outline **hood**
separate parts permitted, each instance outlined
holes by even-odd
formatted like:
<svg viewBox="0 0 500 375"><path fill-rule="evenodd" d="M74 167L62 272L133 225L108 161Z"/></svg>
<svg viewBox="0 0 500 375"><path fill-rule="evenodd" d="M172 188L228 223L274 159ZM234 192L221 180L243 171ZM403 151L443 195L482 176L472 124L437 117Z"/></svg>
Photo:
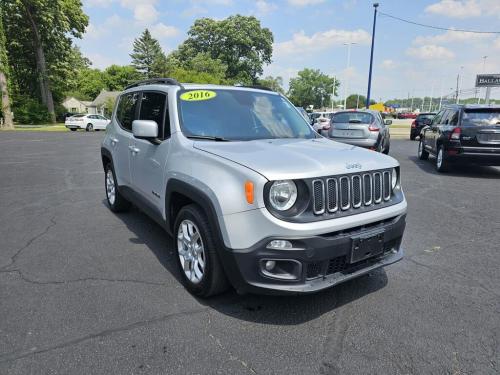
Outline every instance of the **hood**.
<svg viewBox="0 0 500 375"><path fill-rule="evenodd" d="M372 151L322 138L315 139L290 139L258 140L242 142L222 142L200 141L193 142L195 148L227 159L252 169L270 180L308 178L352 173L394 167L399 164L396 160L383 154Z"/></svg>

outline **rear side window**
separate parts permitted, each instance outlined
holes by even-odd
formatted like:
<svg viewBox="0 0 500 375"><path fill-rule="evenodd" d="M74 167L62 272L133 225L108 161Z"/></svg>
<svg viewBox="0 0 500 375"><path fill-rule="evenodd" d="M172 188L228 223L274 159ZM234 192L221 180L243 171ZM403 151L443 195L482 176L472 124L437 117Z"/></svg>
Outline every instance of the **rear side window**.
<svg viewBox="0 0 500 375"><path fill-rule="evenodd" d="M483 109L465 110L462 116L462 125L467 126L487 126L500 125L500 109L495 109Z"/></svg>
<svg viewBox="0 0 500 375"><path fill-rule="evenodd" d="M150 120L154 121L158 124L159 130L159 138L163 139L167 138L170 134L170 128L168 119L168 115L166 111L166 101L167 97L164 93L150 92L143 92L142 95L139 119L144 120ZM164 119L167 119L166 123L165 123Z"/></svg>
<svg viewBox="0 0 500 375"><path fill-rule="evenodd" d="M130 94L125 94L121 96L118 104L117 111L116 115L119 123L120 123L121 127L128 131L132 131L132 123L135 118L135 115L137 103L139 97L139 93L128 93Z"/></svg>
<svg viewBox="0 0 500 375"><path fill-rule="evenodd" d="M368 113L360 112L343 112L334 114L332 118L332 122L337 123L353 123L370 124L374 122L374 118L372 114Z"/></svg>

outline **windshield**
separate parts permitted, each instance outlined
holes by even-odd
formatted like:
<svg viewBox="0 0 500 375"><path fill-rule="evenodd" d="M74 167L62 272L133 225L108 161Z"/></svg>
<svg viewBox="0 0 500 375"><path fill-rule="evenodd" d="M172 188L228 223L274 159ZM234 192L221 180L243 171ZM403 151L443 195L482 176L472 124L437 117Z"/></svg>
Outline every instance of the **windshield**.
<svg viewBox="0 0 500 375"><path fill-rule="evenodd" d="M356 123L369 124L374 121L373 115L369 113L363 112L340 112L333 115L332 120L333 123Z"/></svg>
<svg viewBox="0 0 500 375"><path fill-rule="evenodd" d="M183 90L178 93L179 112L182 130L187 137L198 137L215 138L227 140L244 140L290 138L316 138L314 131L288 100L277 94L244 90L217 89L213 90Z"/></svg>
<svg viewBox="0 0 500 375"><path fill-rule="evenodd" d="M462 120L462 124L466 126L485 126L500 125L500 109L477 109L475 110L465 110L463 114Z"/></svg>

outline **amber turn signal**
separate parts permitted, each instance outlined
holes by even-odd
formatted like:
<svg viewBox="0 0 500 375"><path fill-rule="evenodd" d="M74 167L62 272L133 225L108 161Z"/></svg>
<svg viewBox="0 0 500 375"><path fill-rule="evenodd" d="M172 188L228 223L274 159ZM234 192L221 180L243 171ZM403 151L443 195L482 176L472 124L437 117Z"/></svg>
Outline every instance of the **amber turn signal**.
<svg viewBox="0 0 500 375"><path fill-rule="evenodd" d="M245 184L245 191L246 199L249 204L253 204L254 200L254 186L253 182L249 181L246 181Z"/></svg>

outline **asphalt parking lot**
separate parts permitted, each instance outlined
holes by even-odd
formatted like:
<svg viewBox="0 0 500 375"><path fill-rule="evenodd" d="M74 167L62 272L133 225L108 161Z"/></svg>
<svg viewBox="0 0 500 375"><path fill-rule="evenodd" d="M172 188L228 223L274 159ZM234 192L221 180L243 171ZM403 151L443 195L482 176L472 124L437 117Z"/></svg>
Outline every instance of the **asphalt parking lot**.
<svg viewBox="0 0 500 375"><path fill-rule="evenodd" d="M151 220L137 210L117 216L106 207L99 147L103 133L0 133L0 374L398 374L497 374L500 370L500 168L463 167L445 175L437 175L430 161L422 162L416 158L417 142L393 139L390 154L400 161L409 208L404 243L406 258L393 266L318 294L298 297L239 296L232 291L207 301L194 299L181 285L174 261L172 240Z"/></svg>

